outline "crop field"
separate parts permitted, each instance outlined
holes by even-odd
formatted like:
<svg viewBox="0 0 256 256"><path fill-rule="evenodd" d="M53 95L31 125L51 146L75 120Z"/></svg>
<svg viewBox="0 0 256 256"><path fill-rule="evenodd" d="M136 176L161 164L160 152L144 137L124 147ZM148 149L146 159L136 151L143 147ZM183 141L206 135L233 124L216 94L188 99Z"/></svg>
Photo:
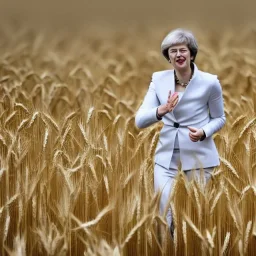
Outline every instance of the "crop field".
<svg viewBox="0 0 256 256"><path fill-rule="evenodd" d="M0 255L111 255L115 256L122 255L186 255L256 255L256 128L256 52L255 48L256 30L244 29L237 35L235 30L205 31L194 29L199 45L199 51L196 63L199 69L218 75L222 86L227 121L225 127L213 136L220 155L221 165L214 170L212 178L205 188L197 181L188 182L181 169L177 177L171 200L176 227L173 241L170 236L165 218L158 213L159 195L154 193L153 182L154 153L162 123L140 130L135 126L134 117L148 88L153 72L172 68L160 53L161 40L170 29L158 27L152 32L150 28L132 26L124 31L97 27L91 27L71 32L60 31L54 33L43 30L11 27L7 29L0 28L0 223Z"/></svg>

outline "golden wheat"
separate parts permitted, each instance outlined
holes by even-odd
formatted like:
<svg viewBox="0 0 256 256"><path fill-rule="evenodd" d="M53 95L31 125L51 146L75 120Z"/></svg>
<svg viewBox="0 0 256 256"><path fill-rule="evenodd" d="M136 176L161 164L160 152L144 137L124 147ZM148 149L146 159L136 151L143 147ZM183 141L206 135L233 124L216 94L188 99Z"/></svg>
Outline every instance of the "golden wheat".
<svg viewBox="0 0 256 256"><path fill-rule="evenodd" d="M254 255L253 237L256 233L254 200L256 192L255 157L256 138L255 125L256 97L255 78L256 66L255 62L256 54L253 44L256 34L245 29L242 35L243 45L235 36L235 31L206 32L196 29L201 44L197 64L204 71L218 74L222 85L227 122L224 128L214 136L220 155L221 165L214 171L212 180L205 186L200 181L188 181L181 171L174 182L169 204L172 210L175 229L173 242L165 218L169 206L162 217L159 212L160 193L154 194L153 180L154 154L162 124L158 123L146 129L138 130L134 124L134 116L147 90L152 73L158 70L170 68L157 49L158 41L166 32L163 28L156 29L154 35L147 29L130 28L131 37L119 30L103 29L82 31L76 35L58 33L54 36L46 32L8 27L12 33L0 32L3 40L0 70L1 97L0 102L0 155L1 159L0 174L0 219L2 226L0 234L0 255L178 255Z"/></svg>

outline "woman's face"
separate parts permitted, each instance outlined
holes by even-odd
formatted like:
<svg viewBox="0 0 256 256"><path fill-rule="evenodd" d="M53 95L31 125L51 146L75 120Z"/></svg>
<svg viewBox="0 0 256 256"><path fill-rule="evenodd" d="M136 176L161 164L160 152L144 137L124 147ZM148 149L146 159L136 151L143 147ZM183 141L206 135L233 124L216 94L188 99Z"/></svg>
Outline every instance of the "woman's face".
<svg viewBox="0 0 256 256"><path fill-rule="evenodd" d="M169 48L168 51L169 56L171 64L172 64L175 70L186 70L190 68L190 64L193 57L191 57L190 51L187 46L186 44L178 44L180 45L175 45Z"/></svg>

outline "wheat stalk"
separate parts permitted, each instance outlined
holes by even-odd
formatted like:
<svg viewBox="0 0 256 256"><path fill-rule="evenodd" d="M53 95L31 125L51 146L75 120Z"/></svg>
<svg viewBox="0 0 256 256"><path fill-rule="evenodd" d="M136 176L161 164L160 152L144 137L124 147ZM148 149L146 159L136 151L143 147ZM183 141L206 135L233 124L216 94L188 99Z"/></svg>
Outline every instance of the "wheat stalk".
<svg viewBox="0 0 256 256"><path fill-rule="evenodd" d="M200 220L201 220L202 214L201 203L200 205L199 195L196 187L193 182L192 185L196 201L197 206L198 218Z"/></svg>
<svg viewBox="0 0 256 256"><path fill-rule="evenodd" d="M30 119L24 119L19 125L17 131L18 132L19 132L23 129L21 128L25 128L24 127L29 120Z"/></svg>
<svg viewBox="0 0 256 256"><path fill-rule="evenodd" d="M103 209L97 216L94 220L84 223L80 225L79 226L79 227L72 229L75 231L81 229L87 229L92 226L94 226L108 213L113 209L113 206L111 205L109 205Z"/></svg>
<svg viewBox="0 0 256 256"><path fill-rule="evenodd" d="M243 129L240 133L238 137L239 140L249 128L255 124L256 117L251 120L245 125Z"/></svg>
<svg viewBox="0 0 256 256"><path fill-rule="evenodd" d="M43 150L44 152L47 144L49 132L49 130L50 129L46 128L44 138L43 146Z"/></svg>
<svg viewBox="0 0 256 256"><path fill-rule="evenodd" d="M238 248L240 256L244 256L243 249L243 243L241 239L240 239L238 243Z"/></svg>
<svg viewBox="0 0 256 256"><path fill-rule="evenodd" d="M122 244L121 242L121 248L125 248L124 247L130 240L133 236L139 229L151 216L150 214L146 215L133 227L133 228L126 237L124 241L123 242Z"/></svg>
<svg viewBox="0 0 256 256"><path fill-rule="evenodd" d="M86 132L85 131L82 123L79 123L78 125L83 136L84 140L87 146L88 144L89 146L89 142L88 139L86 135Z"/></svg>
<svg viewBox="0 0 256 256"><path fill-rule="evenodd" d="M220 198L223 193L223 192L224 191L220 190L215 198L213 202L210 210L210 214L213 214L213 212Z"/></svg>
<svg viewBox="0 0 256 256"><path fill-rule="evenodd" d="M225 255L224 254L227 249L230 239L230 232L227 232L225 237L223 245L221 249L221 255Z"/></svg>
<svg viewBox="0 0 256 256"><path fill-rule="evenodd" d="M238 176L237 172L230 162L228 160L221 157L219 157L222 163L230 170L231 170L231 171L239 180L239 174Z"/></svg>
<svg viewBox="0 0 256 256"><path fill-rule="evenodd" d="M235 224L239 232L241 229L241 224L239 220L238 222L237 214L237 212L236 214L232 208L231 204L228 204L228 208L232 218L233 218Z"/></svg>
<svg viewBox="0 0 256 256"><path fill-rule="evenodd" d="M205 242L205 239L203 235L200 231L191 220L185 213L183 214L185 219L188 224L199 238L204 242Z"/></svg>
<svg viewBox="0 0 256 256"><path fill-rule="evenodd" d="M34 122L39 114L38 110L37 112L34 113L28 126L29 127L31 127Z"/></svg>
<svg viewBox="0 0 256 256"><path fill-rule="evenodd" d="M213 248L215 247L214 244L214 237L212 236L211 235L209 231L207 229L206 232L206 237L208 242L212 249Z"/></svg>
<svg viewBox="0 0 256 256"><path fill-rule="evenodd" d="M187 254L187 249L188 245L187 240L187 228L186 221L183 220L182 223L182 230L183 238L185 246L185 254Z"/></svg>
<svg viewBox="0 0 256 256"><path fill-rule="evenodd" d="M55 129L57 131L59 131L59 128L57 124L53 118L49 115L47 113L43 113L43 116L46 117L46 118L52 125Z"/></svg>
<svg viewBox="0 0 256 256"><path fill-rule="evenodd" d="M252 222L251 220L247 223L244 239L244 244L243 248L244 250L244 254L248 253L247 252L248 245L249 241L249 237L252 227Z"/></svg>
<svg viewBox="0 0 256 256"><path fill-rule="evenodd" d="M5 123L5 127L8 123L9 122L15 117L15 116L17 112L18 111L14 111L6 118Z"/></svg>

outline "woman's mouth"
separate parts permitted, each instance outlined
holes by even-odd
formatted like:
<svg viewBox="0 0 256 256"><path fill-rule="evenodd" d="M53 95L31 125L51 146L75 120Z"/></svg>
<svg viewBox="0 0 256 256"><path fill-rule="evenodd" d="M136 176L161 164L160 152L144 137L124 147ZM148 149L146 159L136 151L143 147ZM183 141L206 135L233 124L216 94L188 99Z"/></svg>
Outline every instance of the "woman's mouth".
<svg viewBox="0 0 256 256"><path fill-rule="evenodd" d="M180 65L184 63L185 61L185 59L178 59L176 62L180 64Z"/></svg>

